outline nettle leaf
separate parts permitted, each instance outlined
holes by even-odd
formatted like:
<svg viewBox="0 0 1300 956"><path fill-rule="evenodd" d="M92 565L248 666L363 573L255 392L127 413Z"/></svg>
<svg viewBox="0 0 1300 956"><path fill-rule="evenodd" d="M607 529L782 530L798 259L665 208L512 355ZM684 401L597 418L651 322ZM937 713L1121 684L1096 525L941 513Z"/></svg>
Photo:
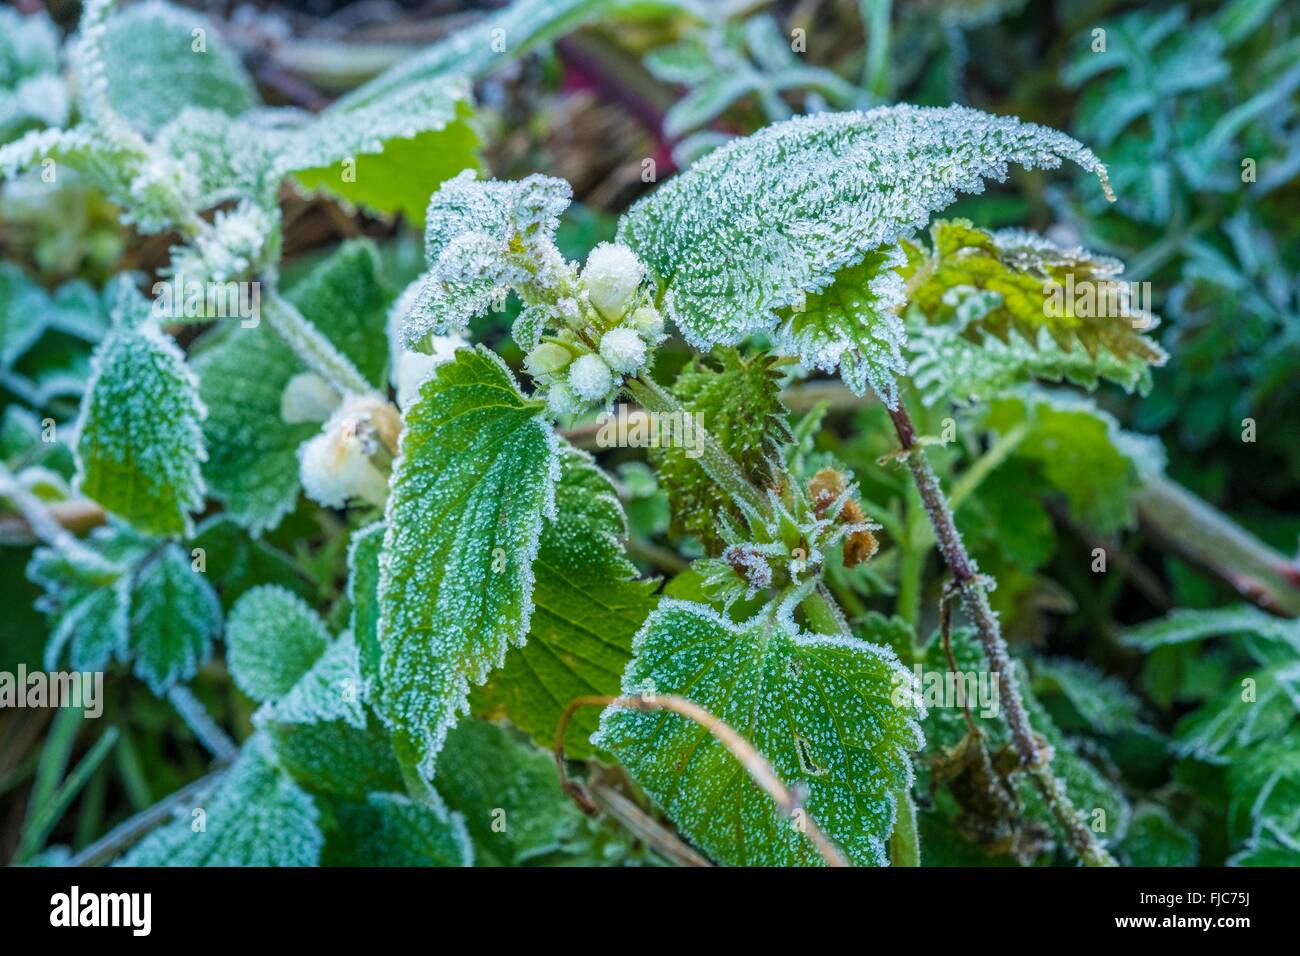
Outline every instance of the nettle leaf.
<svg viewBox="0 0 1300 956"><path fill-rule="evenodd" d="M1180 720L1175 730L1173 748L1181 756L1192 756L1211 763L1223 763L1261 743L1281 736L1294 726L1300 711L1300 659L1294 657L1288 662L1266 667L1241 678L1226 690Z"/></svg>
<svg viewBox="0 0 1300 956"><path fill-rule="evenodd" d="M95 352L92 377L88 384L77 428L78 489L143 532L160 535L189 535L193 529L190 512L202 509L205 489L200 465L207 458L200 424L207 412L198 392L198 382L175 343L149 322L132 328L118 322Z"/></svg>
<svg viewBox="0 0 1300 956"><path fill-rule="evenodd" d="M323 840L318 824L319 812L311 797L276 766L263 736L255 735L247 741L216 791L204 802L204 829L195 828L190 806L180 807L176 818L153 833L126 854L119 863L130 866L311 866L319 864Z"/></svg>
<svg viewBox="0 0 1300 956"><path fill-rule="evenodd" d="M468 719L449 732L438 760L439 791L450 807L463 815L480 865L513 866L560 848L579 829L581 814L559 785L552 756L518 739L506 729L480 720Z"/></svg>
<svg viewBox="0 0 1300 956"><path fill-rule="evenodd" d="M108 663L126 645L130 616L130 585L125 566L90 547L70 552L51 547L39 547L33 553L27 568L27 577L46 592L35 605L50 618L51 629L44 656L46 669L56 670L66 650L71 669L79 671L103 671Z"/></svg>
<svg viewBox="0 0 1300 956"><path fill-rule="evenodd" d="M392 479L379 590L380 610L381 680L376 706L392 731L400 758L430 775L446 731L466 706L470 683L482 683L491 669L502 665L508 645L523 643L532 613L533 565L542 532L543 514L555 518L554 482L559 478L559 447L541 402L525 400L507 366L489 350L462 349L421 386L419 398L406 412L406 425Z"/></svg>
<svg viewBox="0 0 1300 956"><path fill-rule="evenodd" d="M204 472L213 494L234 518L256 533L274 528L295 505L300 487L297 448L320 430L318 423L286 423L281 413L283 393L292 377L307 370L288 346L266 325L249 328L234 326L217 330L197 349L193 364L200 378L200 393L210 412L203 428L210 454ZM387 359L386 310L393 293L384 277L374 244L364 240L345 243L289 290L288 299L378 388L383 387Z"/></svg>
<svg viewBox="0 0 1300 956"><path fill-rule="evenodd" d="M477 168L478 137L472 125L471 88L465 81L447 79L401 88L386 96L355 105L346 99L327 108L287 146L287 158L277 158L278 168L294 173L296 180L309 190L322 191L382 213L401 212L411 223L422 223L430 194L443 182L466 168Z"/></svg>
<svg viewBox="0 0 1300 956"><path fill-rule="evenodd" d="M1127 858L1128 865L1143 867L1182 867L1195 866L1198 858L1198 844L1195 834L1178 825L1163 808L1152 804L1144 804L1135 810L1120 848Z"/></svg>
<svg viewBox="0 0 1300 956"><path fill-rule="evenodd" d="M44 11L26 15L4 7L0 12L0 142L7 142L31 127L66 125L71 104L67 86L60 73L58 30Z"/></svg>
<svg viewBox="0 0 1300 956"><path fill-rule="evenodd" d="M233 680L242 691L257 702L285 695L322 655L329 644L329 634L319 616L298 596L280 586L266 585L249 590L235 605L227 622L226 637L228 663Z"/></svg>
<svg viewBox="0 0 1300 956"><path fill-rule="evenodd" d="M781 450L792 438L786 419L787 411L780 397L780 375L773 358L761 354L746 358L735 349L719 348L709 358L695 357L681 372L671 388L688 413L700 416L705 428L740 467L751 482L762 488L772 483L774 464L780 461ZM718 530L719 517L726 514L739 524L743 518L730 496L720 490L695 458L688 457L687 449L676 445L649 450L648 454L669 494L671 536L690 534L699 539L710 553L720 553L723 543Z"/></svg>
<svg viewBox="0 0 1300 956"><path fill-rule="evenodd" d="M1271 825L1284 833L1300 837L1300 734L1294 731L1244 751L1231 763L1228 773L1228 837L1235 843L1258 835L1265 826Z"/></svg>
<svg viewBox="0 0 1300 956"><path fill-rule="evenodd" d="M132 572L130 629L125 654L133 663L133 671L158 695L171 685L191 679L211 654L212 640L221 632L222 612L218 597L203 573L194 570L189 556L174 544L165 544L151 556L144 559Z"/></svg>
<svg viewBox="0 0 1300 956"><path fill-rule="evenodd" d="M255 87L235 52L227 46L211 22L193 10L151 0L111 13L95 43L102 52L107 99L114 110L144 134L155 133L185 107L208 108L236 116L258 104Z"/></svg>
<svg viewBox="0 0 1300 956"><path fill-rule="evenodd" d="M1234 866L1293 867L1300 866L1300 839L1284 832L1274 825L1266 825L1261 828L1261 833L1251 840L1244 849L1229 859L1227 864Z"/></svg>
<svg viewBox="0 0 1300 956"><path fill-rule="evenodd" d="M1035 462L1045 478L1065 496L1072 516L1098 533L1107 534L1133 525L1136 515L1132 498L1144 474L1163 468L1163 451L1155 441L1123 432L1115 419L1088 400L1068 394L1025 389L992 401L983 420L985 425L1001 435L1021 425L1026 433L1015 449L1015 456Z"/></svg>
<svg viewBox="0 0 1300 956"><path fill-rule="evenodd" d="M472 712L487 716L503 715L543 746L551 747L561 715L571 699L588 694L617 694L621 675L631 655L632 638L654 606L655 581L638 579L637 571L624 554L622 542L627 536L626 518L611 482L587 454L565 445L561 459L561 476L555 490L557 518L545 526L534 567L533 612L526 644L508 651L504 666L471 694ZM566 751L578 759L593 753L588 739L597 725L596 711L587 708L574 715L565 739Z"/></svg>
<svg viewBox="0 0 1300 956"><path fill-rule="evenodd" d="M1087 728L1097 733L1112 736L1137 727L1140 722L1139 716L1140 702L1121 681L1107 676L1084 662L1066 658L1040 659L1034 666L1034 691L1041 697L1056 693L1064 697Z"/></svg>
<svg viewBox="0 0 1300 956"><path fill-rule="evenodd" d="M435 794L430 794L428 802L418 802L400 793L372 793L358 801L337 801L330 804L334 825L329 832L322 863L331 866L430 866L465 867L473 864L473 850L460 815L449 812Z"/></svg>
<svg viewBox="0 0 1300 956"><path fill-rule="evenodd" d="M1300 625L1293 621L1278 618L1250 605L1239 605L1230 607L1207 609L1177 609L1165 616L1128 630L1124 635L1124 642L1150 652L1160 647L1192 642L1218 636L1255 635L1264 641L1300 649Z"/></svg>
<svg viewBox="0 0 1300 956"><path fill-rule="evenodd" d="M380 606L378 597L381 561L385 531L383 522L375 522L353 533L349 544L347 596L351 605L350 628L358 646L360 671L367 689L372 690L377 686L382 654L379 638Z"/></svg>
<svg viewBox="0 0 1300 956"><path fill-rule="evenodd" d="M799 632L783 617L764 614L738 626L702 605L664 599L637 636L622 686L626 693L678 694L687 697L736 730L766 758L785 785L806 787L805 808L820 827L856 864L886 864L887 841L894 825L897 792L912 785L909 753L922 747L923 738L909 699L897 707L890 697L896 686L912 681L891 651L858 639ZM613 754L689 839L715 860L726 865L817 865L823 860L791 820L784 819L769 796L754 783L743 766L701 726L673 713L636 711L611 707L605 711L593 743Z"/></svg>
<svg viewBox="0 0 1300 956"><path fill-rule="evenodd" d="M895 105L866 112L825 113L780 123L718 149L632 207L619 224L618 240L630 246L661 282L663 307L692 345L703 350L776 327L782 310L799 305L809 293L824 293L842 271L887 248L965 192L981 192L984 178L1005 179L1008 163L1051 168L1068 158L1105 179L1105 170L1092 153L1066 135L1046 128L961 107L938 109ZM871 346L865 351L854 350L854 379L889 381L900 371L896 348L877 347L902 332L897 329L853 333L853 342ZM875 307L854 315L858 324L870 324ZM853 293L841 298L852 308Z"/></svg>
<svg viewBox="0 0 1300 956"><path fill-rule="evenodd" d="M357 648L349 633L334 641L309 671L280 699L265 705L254 717L255 725L266 732L274 744L278 761L295 780L313 792L360 800L370 791L403 789L402 773L382 722L364 705Z"/></svg>
<svg viewBox="0 0 1300 956"><path fill-rule="evenodd" d="M964 338L977 345L991 337L1004 345L1018 344L1036 347L1050 338L1061 361L1081 350L1097 363L1093 375L1112 377L1123 384L1140 381L1147 365L1162 365L1167 357L1163 350L1139 330L1154 328L1156 321L1145 301L1118 278L1124 267L1118 260L1094 255L1079 247L1065 248L1032 233L1012 228L987 233L967 220L940 221L931 226L931 250L906 242L907 263L900 272L909 282L909 300L932 324L951 323ZM982 293L969 308L954 308L955 304L976 293Z"/></svg>

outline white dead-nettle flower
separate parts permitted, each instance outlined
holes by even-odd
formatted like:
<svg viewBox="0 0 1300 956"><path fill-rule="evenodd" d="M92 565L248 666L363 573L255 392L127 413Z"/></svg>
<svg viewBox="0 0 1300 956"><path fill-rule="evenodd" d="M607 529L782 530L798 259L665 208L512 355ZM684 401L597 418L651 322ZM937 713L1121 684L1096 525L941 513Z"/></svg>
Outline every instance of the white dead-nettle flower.
<svg viewBox="0 0 1300 956"><path fill-rule="evenodd" d="M349 395L323 428L321 433L300 447L300 477L305 493L314 500L328 507L341 508L352 498L360 498L380 506L385 502L388 490L387 479L370 458L380 447L379 438L371 422L369 409L374 399Z"/></svg>
<svg viewBox="0 0 1300 956"><path fill-rule="evenodd" d="M652 344L657 342L662 338L664 330L664 320L659 310L650 304L636 309L632 314L631 319L633 324L645 339Z"/></svg>
<svg viewBox="0 0 1300 956"><path fill-rule="evenodd" d="M314 373L304 372L293 376L281 394L281 419L290 424L327 421L340 402L340 396L324 379Z"/></svg>
<svg viewBox="0 0 1300 956"><path fill-rule="evenodd" d="M642 280L644 273L642 265L631 249L624 245L605 242L596 246L589 255L581 274L582 280L587 290L591 304L607 318L617 318L625 312Z"/></svg>
<svg viewBox="0 0 1300 956"><path fill-rule="evenodd" d="M568 365L573 358L572 353L561 345L551 342L544 342L529 352L525 359L525 367L529 374L535 377L557 373Z"/></svg>
<svg viewBox="0 0 1300 956"><path fill-rule="evenodd" d="M572 388L562 382L555 382L548 388L546 400L548 412L555 417L573 413L579 410L582 404Z"/></svg>
<svg viewBox="0 0 1300 956"><path fill-rule="evenodd" d="M635 373L644 365L647 353L646 343L632 328L619 327L605 333L601 338L599 348L600 354L610 368L618 372L628 374Z"/></svg>
<svg viewBox="0 0 1300 956"><path fill-rule="evenodd" d="M613 381L610 369L598 355L588 354L580 357L573 362L569 372L569 384L579 398L592 402L603 399L611 389Z"/></svg>

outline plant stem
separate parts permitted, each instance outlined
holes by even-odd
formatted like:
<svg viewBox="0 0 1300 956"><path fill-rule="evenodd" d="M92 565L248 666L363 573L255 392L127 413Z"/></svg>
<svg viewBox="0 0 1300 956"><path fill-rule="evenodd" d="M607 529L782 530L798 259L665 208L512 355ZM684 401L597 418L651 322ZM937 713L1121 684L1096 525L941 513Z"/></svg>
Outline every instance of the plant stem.
<svg viewBox="0 0 1300 956"><path fill-rule="evenodd" d="M867 49L862 80L863 85L870 93L885 99L889 91L890 64L889 56L892 0L859 0L866 33Z"/></svg>
<svg viewBox="0 0 1300 956"><path fill-rule="evenodd" d="M742 470L708 431L702 431L702 453L697 461L713 481L737 502L761 514L767 511L767 503L760 491L750 482ZM647 372L638 377L628 379L624 386L634 400L650 413L691 415L673 395L649 377Z"/></svg>
<svg viewBox="0 0 1300 956"><path fill-rule="evenodd" d="M188 687L177 684L168 691L168 699L204 748L208 750L219 763L228 763L234 760L238 752L237 746L225 732L213 719Z"/></svg>
<svg viewBox="0 0 1300 956"><path fill-rule="evenodd" d="M1055 818L1078 855L1086 865L1114 865L1114 861L1089 830L1063 787L1050 770L1050 756L1039 747L1030 723L997 618L989 603L985 584L966 549L938 480L921 447L917 445L914 425L901 401L889 412L922 502L929 517L939 549L952 572L964 606L979 634L988 663L1002 690L1003 714L1024 770L1035 780Z"/></svg>

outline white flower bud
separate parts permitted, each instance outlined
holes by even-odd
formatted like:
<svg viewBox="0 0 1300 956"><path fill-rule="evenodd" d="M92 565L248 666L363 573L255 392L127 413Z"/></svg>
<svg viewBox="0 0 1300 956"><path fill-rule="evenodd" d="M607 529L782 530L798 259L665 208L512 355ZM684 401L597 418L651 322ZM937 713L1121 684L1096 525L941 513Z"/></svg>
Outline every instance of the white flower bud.
<svg viewBox="0 0 1300 956"><path fill-rule="evenodd" d="M352 498L362 498L374 504L383 505L388 493L388 481L370 459L370 455L377 450L378 442L367 413L349 398L335 413L319 434L300 447L300 477L304 490L309 497L327 507L341 508Z"/></svg>
<svg viewBox="0 0 1300 956"><path fill-rule="evenodd" d="M569 373L569 384L578 397L589 402L597 401L604 398L609 391L613 383L609 368L599 356L591 354L580 357L572 363Z"/></svg>
<svg viewBox="0 0 1300 956"><path fill-rule="evenodd" d="M340 403L340 395L323 379L314 373L304 372L293 376L282 393L280 411L282 419L289 424L312 422L320 423L328 419Z"/></svg>
<svg viewBox="0 0 1300 956"><path fill-rule="evenodd" d="M547 392L547 409L550 414L557 417L579 411L582 404L580 400L571 388L563 382L556 382L551 385Z"/></svg>
<svg viewBox="0 0 1300 956"><path fill-rule="evenodd" d="M431 336L430 342L433 349L433 354L411 351L400 351L393 367L391 377L397 393L397 405L403 410L418 396L420 387L439 366L452 359L457 349L469 344L458 335Z"/></svg>
<svg viewBox="0 0 1300 956"><path fill-rule="evenodd" d="M546 342L539 345L527 354L524 362L526 370L535 377L559 372L569 364L573 357L569 350L558 344Z"/></svg>
<svg viewBox="0 0 1300 956"><path fill-rule="evenodd" d="M663 335L664 327L664 319L658 310L653 306L644 306L635 310L631 317L633 323L640 333L650 342L655 342Z"/></svg>
<svg viewBox="0 0 1300 956"><path fill-rule="evenodd" d="M633 374L645 363L647 350L646 344L632 328L618 327L604 334L600 340L599 350L606 363L617 372Z"/></svg>
<svg viewBox="0 0 1300 956"><path fill-rule="evenodd" d="M581 273L591 304L608 319L617 318L625 312L643 278L643 267L633 252L622 244L601 243L592 250Z"/></svg>

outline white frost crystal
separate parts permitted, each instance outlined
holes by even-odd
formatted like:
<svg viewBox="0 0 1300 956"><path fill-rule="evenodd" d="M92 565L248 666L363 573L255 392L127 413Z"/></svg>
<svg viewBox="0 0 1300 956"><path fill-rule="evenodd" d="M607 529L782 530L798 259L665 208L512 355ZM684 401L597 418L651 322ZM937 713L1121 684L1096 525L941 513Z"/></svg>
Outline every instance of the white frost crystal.
<svg viewBox="0 0 1300 956"><path fill-rule="evenodd" d="M603 399L610 390L613 382L609 368L601 358L593 354L587 354L574 361L569 373L569 383L573 390L580 398L593 402Z"/></svg>
<svg viewBox="0 0 1300 956"><path fill-rule="evenodd" d="M616 318L625 312L644 275L643 266L635 254L626 245L603 242L595 247L589 255L581 274L592 305L608 318Z"/></svg>
<svg viewBox="0 0 1300 956"><path fill-rule="evenodd" d="M388 483L385 477L369 458L378 448L378 440L369 422L369 415L353 396L344 402L319 434L300 448L300 477L305 493L314 500L328 507L341 508L352 498L360 497L375 504L383 504L387 497Z"/></svg>
<svg viewBox="0 0 1300 956"><path fill-rule="evenodd" d="M578 411L582 403L568 385L561 382L557 382L551 385L547 393L547 411L554 416L560 416Z"/></svg>
<svg viewBox="0 0 1300 956"><path fill-rule="evenodd" d="M604 334L601 339L599 348L600 354L607 364L616 371L627 374L634 373L640 369L645 362L647 353L646 344L634 330L624 327L618 327Z"/></svg>
<svg viewBox="0 0 1300 956"><path fill-rule="evenodd" d="M326 381L316 374L304 372L294 375L287 384L281 397L281 417L286 423L295 424L310 422L323 422L329 418L340 402L340 396Z"/></svg>

